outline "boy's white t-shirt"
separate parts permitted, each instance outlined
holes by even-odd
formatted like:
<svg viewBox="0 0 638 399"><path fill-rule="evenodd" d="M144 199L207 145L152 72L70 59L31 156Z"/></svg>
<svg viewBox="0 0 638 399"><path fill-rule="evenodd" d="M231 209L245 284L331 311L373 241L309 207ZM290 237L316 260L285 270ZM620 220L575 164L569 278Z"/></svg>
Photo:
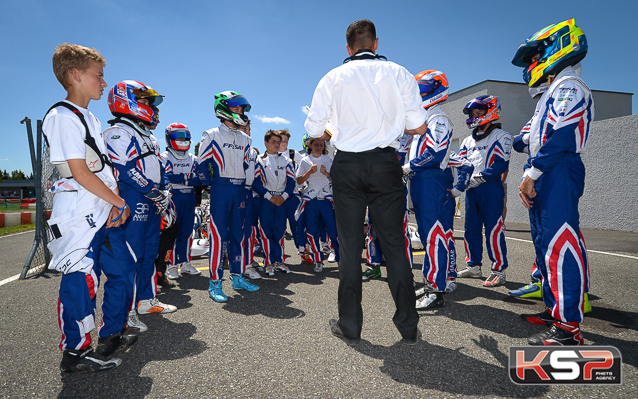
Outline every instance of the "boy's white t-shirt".
<svg viewBox="0 0 638 399"><path fill-rule="evenodd" d="M112 205L89 191L71 178L62 178L54 183L50 190L54 194L52 214L48 222L51 237L48 247L53 255L49 267L67 274L79 271L88 274L92 271L93 259L86 256L93 238L106 222ZM65 107L57 107L48 114L43 123L43 130L49 143L51 164L61 163L69 159L86 159L85 128L78 116ZM89 128L89 133L95 140L100 151L105 154L106 148L99 120L87 109L71 103L83 114ZM110 167L107 165L95 175L112 190L116 189L117 183Z"/></svg>
<svg viewBox="0 0 638 399"><path fill-rule="evenodd" d="M332 159L328 155L322 154L320 157L316 158L311 154L307 154L302 158L297 171L297 178L301 177L311 168L313 164L317 164L317 171L311 174L307 180L308 186L306 192L315 192L319 193L316 197L320 199L324 198L327 194L333 194L330 185L330 181L326 176L321 173L321 166L324 165L328 173L330 173L332 163Z"/></svg>
<svg viewBox="0 0 638 399"><path fill-rule="evenodd" d="M53 164L59 164L71 159L86 159L85 129L79 117L70 110L61 106L55 108L48 114L43 123L43 129L46 134L50 149L50 162ZM100 121L86 108L82 108L77 105L65 100L68 103L74 106L83 114L89 128L89 133L95 140L97 146L102 154L107 154L107 150ZM110 189L114 190L117 186L115 178L110 168L106 165L104 169L96 174Z"/></svg>

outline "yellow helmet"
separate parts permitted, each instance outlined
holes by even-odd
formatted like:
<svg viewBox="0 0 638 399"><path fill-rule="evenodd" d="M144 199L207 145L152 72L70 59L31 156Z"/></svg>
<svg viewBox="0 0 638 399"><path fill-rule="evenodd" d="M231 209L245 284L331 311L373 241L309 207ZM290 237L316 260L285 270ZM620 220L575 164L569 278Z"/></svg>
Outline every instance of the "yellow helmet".
<svg viewBox="0 0 638 399"><path fill-rule="evenodd" d="M531 87L535 87L547 81L550 76L555 75L568 66L575 65L584 58L588 50L587 39L582 29L575 25L575 19L571 19L547 27L537 32L520 45L512 61L515 66L524 67L523 80ZM538 60L532 60L537 53L539 56Z"/></svg>

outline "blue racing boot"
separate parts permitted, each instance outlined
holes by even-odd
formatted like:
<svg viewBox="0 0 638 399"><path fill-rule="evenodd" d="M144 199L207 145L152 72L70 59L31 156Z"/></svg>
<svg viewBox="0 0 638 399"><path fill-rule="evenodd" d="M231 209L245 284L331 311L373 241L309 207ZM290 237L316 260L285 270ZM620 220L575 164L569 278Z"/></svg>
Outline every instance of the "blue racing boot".
<svg viewBox="0 0 638 399"><path fill-rule="evenodd" d="M253 292L258 290L260 288L259 287L249 282L241 275L232 275L232 285L233 289L238 290L243 289L249 292Z"/></svg>
<svg viewBox="0 0 638 399"><path fill-rule="evenodd" d="M508 291L508 294L516 297L525 298L542 298L542 291L540 282L534 282L536 283L531 283L525 286L515 290Z"/></svg>
<svg viewBox="0 0 638 399"><path fill-rule="evenodd" d="M225 302L228 300L227 296L223 293L221 280L211 280L210 283L208 291L209 292L209 296L216 302Z"/></svg>

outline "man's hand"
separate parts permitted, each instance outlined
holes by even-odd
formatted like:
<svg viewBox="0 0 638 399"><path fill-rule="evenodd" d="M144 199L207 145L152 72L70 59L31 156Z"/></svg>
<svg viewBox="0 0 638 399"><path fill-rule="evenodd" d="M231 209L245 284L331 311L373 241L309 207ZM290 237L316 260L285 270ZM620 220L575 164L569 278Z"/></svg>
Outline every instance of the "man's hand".
<svg viewBox="0 0 638 399"><path fill-rule="evenodd" d="M285 199L281 196L272 196L269 201L277 206L281 206L285 201Z"/></svg>
<svg viewBox="0 0 638 399"><path fill-rule="evenodd" d="M522 203L527 209L531 209L532 205L533 205L533 201L531 201L537 194L534 187L535 181L528 176L525 176L521 182L519 186L519 194Z"/></svg>

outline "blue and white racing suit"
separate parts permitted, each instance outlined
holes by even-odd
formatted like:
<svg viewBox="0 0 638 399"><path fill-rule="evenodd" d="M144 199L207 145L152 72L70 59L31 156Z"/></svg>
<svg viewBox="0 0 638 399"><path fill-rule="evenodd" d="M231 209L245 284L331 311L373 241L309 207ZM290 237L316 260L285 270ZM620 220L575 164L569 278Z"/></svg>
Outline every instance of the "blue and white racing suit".
<svg viewBox="0 0 638 399"><path fill-rule="evenodd" d="M251 144L251 138L237 129L222 124L217 128L213 128L204 132L200 143L198 159L198 173L202 181L210 185L210 246L209 267L211 280L220 280L223 275L223 266L222 262L224 243L229 242L227 249L230 271L232 275L241 275L245 269L244 250L244 227L246 200L246 190L245 186L246 172Z"/></svg>
<svg viewBox="0 0 638 399"><path fill-rule="evenodd" d="M277 206L269 200L274 196L281 196L286 200L292 196L295 185L294 173L291 160L279 154L271 154L265 153L257 157L255 168L255 176L253 184L254 189L259 195L259 210L260 228L265 266L284 261L284 236L286 228L286 209L284 204Z"/></svg>
<svg viewBox="0 0 638 399"><path fill-rule="evenodd" d="M377 265L381 263L383 256L383 252L378 238L376 232L372 218L368 215L368 235L366 238L366 262L370 265ZM404 192L406 199L403 227L405 233L406 239L407 256L412 268L413 262L412 246L409 229L409 217L407 205L407 197L408 193L406 176L404 176ZM399 138L399 147L396 151L400 163L403 167L409 156L409 151L413 142L413 136L405 133Z"/></svg>
<svg viewBox="0 0 638 399"><path fill-rule="evenodd" d="M524 173L535 180L534 221L536 233L535 246L540 248L542 263L538 265L542 275L543 299L555 318L564 322L582 322L584 315L584 295L589 286L589 267L585 243L579 227L578 202L584 191L585 169L580 154L584 152L594 116L594 103L591 91L575 72L573 67L567 67L558 74L548 89L538 101L534 115L524 130L530 130L521 139L529 146L530 166Z"/></svg>
<svg viewBox="0 0 638 399"><path fill-rule="evenodd" d="M125 118L119 118L112 121L113 125L105 130L104 134L110 159L113 164L115 175L119 183L119 194L129 205L131 209L131 216L123 226L126 239L133 249L136 259L136 271L135 288L133 294L132 309L135 308L136 300L146 300L156 297L156 271L154 262L159 252L159 241L161 214L157 214L155 203L143 195L154 189L164 188L167 182L163 180L163 172L157 139L144 127L140 127L137 123Z"/></svg>
<svg viewBox="0 0 638 399"><path fill-rule="evenodd" d="M462 142L458 156L469 161L474 167L472 178L484 182L466 191L465 208L465 237L466 262L468 266L481 266L483 250L482 243L482 229L485 228L485 237L488 254L492 262L491 269L500 272L504 271L508 266L502 214L504 206L504 189L501 179L501 175L508 170L512 141L511 135L500 128L500 124L493 124L479 136L478 128Z"/></svg>
<svg viewBox="0 0 638 399"><path fill-rule="evenodd" d="M191 261L190 249L192 245L193 223L195 216L195 196L194 187L203 185L196 174L197 166L197 159L193 154L185 153L182 159L177 158L172 151L165 151L161 156L166 178L171 184L172 200L175 206L178 228L177 236L172 251L171 264L176 265Z"/></svg>
<svg viewBox="0 0 638 399"><path fill-rule="evenodd" d="M258 236L259 238L258 228L259 224L258 220L259 212L259 198L253 189L255 173L255 168L258 155L255 149L251 148L249 152L247 160L248 166L246 170L245 190L246 200L246 206L244 228L244 270L251 265L254 259L254 255L253 248L259 243Z"/></svg>
<svg viewBox="0 0 638 399"><path fill-rule="evenodd" d="M402 167L406 173L415 172L411 178L411 195L420 238L426 252L422 270L426 280L435 291L445 292L447 277L456 277L455 247L453 235L453 219L456 202L451 192L454 180L452 169L448 165L451 153L450 144L453 134L453 124L437 103L427 109L427 132L423 135L417 136L410 151L409 162ZM460 169L461 175L457 184L459 192L464 190L470 177L466 166Z"/></svg>

